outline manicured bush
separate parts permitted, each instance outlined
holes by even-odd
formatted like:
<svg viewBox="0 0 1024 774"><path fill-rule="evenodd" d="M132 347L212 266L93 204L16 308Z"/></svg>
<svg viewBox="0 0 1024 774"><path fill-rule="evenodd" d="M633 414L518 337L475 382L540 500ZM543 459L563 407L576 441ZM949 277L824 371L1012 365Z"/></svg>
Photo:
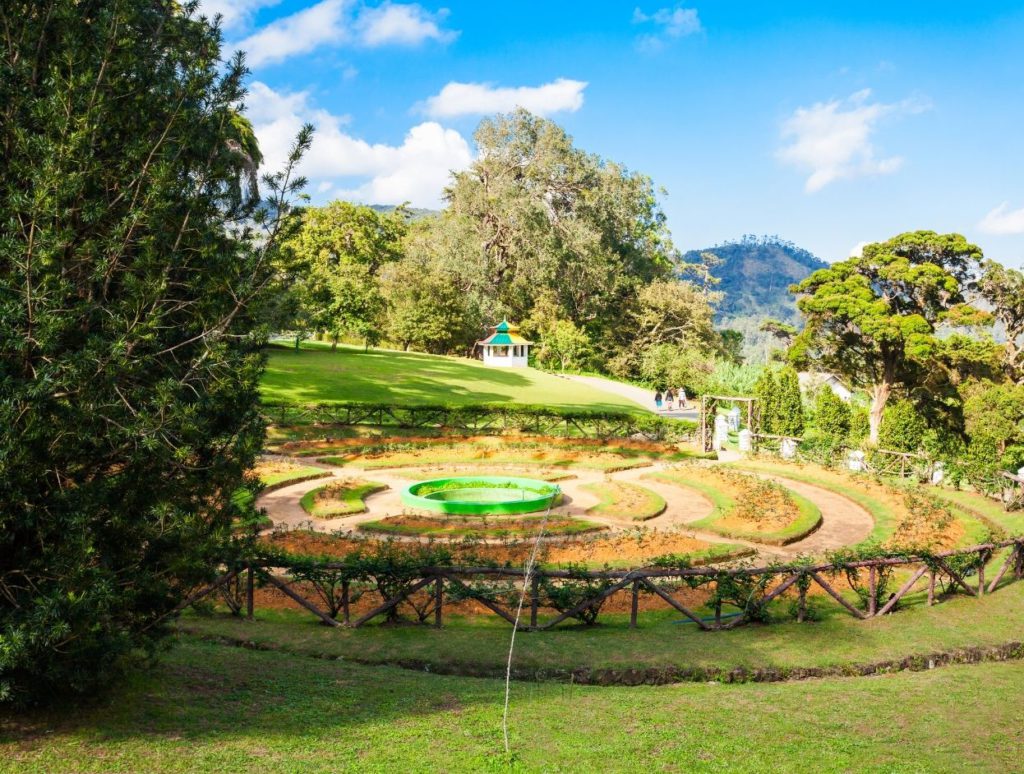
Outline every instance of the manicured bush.
<svg viewBox="0 0 1024 774"><path fill-rule="evenodd" d="M925 421L912 403L905 400L900 400L889 404L884 412L879 434L879 448L890 450L908 452L917 452L921 447L927 427Z"/></svg>
<svg viewBox="0 0 1024 774"><path fill-rule="evenodd" d="M851 413L849 405L838 397L830 388L826 386L819 390L815 403L814 421L816 433L821 437L834 440L844 440L850 435L851 421Z"/></svg>

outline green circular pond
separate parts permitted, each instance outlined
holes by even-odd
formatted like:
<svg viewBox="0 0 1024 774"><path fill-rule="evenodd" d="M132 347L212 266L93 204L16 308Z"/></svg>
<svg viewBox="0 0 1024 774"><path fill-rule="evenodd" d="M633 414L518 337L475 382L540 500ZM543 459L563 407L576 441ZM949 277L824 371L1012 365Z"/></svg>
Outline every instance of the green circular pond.
<svg viewBox="0 0 1024 774"><path fill-rule="evenodd" d="M401 494L403 503L413 508L457 515L481 515L520 514L543 510L558 503L562 491L557 485L539 480L525 478L492 476L464 476L415 482L404 489Z"/></svg>

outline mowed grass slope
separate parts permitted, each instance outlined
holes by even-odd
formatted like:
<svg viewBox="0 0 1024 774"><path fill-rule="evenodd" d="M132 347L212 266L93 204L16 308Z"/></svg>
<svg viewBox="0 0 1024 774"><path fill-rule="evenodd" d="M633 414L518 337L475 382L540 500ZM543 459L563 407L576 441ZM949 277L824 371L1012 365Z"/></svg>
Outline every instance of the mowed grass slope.
<svg viewBox="0 0 1024 774"><path fill-rule="evenodd" d="M1024 713L1018 701L1024 677L1020 663L949 667L926 672L796 683L607 688L551 684L513 684L510 707L511 759L504 756L501 725L504 685L500 680L449 677L230 647L184 639L153 672L91 706L52 715L0 716L0 772L179 772L210 771L323 772L640 771L1010 771L1018 769L1024 736Z"/></svg>
<svg viewBox="0 0 1024 774"><path fill-rule="evenodd" d="M308 405L321 403L358 402L391 404L397 407L424 405L539 405L569 410L647 413L637 404L616 395L530 368L503 369L484 366L481 362L472 359L375 349L365 354L362 349L340 346L336 351L318 348L293 349L272 347L268 350L268 362L261 389L264 402Z"/></svg>

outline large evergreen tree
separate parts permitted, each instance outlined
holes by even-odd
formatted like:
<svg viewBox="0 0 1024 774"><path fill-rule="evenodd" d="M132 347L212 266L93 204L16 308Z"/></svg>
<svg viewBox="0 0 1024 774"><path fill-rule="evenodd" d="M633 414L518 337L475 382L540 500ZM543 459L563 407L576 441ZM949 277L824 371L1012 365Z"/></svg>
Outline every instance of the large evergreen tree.
<svg viewBox="0 0 1024 774"><path fill-rule="evenodd" d="M114 1L88 0L6 0L0 6L5 48L0 64L0 466L0 700L26 702L103 685L131 653L153 648L163 632L159 623L191 587L211 573L230 542L231 495L262 445L263 427L258 411L262 301L273 276L270 264L288 194L303 183L283 173L263 179L273 198L259 207L251 184L253 156L239 117L244 69L241 60L221 62L219 30L195 16L195 5L166 0ZM292 156L292 166L310 138L305 129Z"/></svg>
<svg viewBox="0 0 1024 774"><path fill-rule="evenodd" d="M807 325L790 348L790 358L796 363L835 372L871 395L870 440L877 443L884 409L895 390L907 393L945 370L952 354L963 347L955 340L944 338L941 329L980 322L985 317L965 303L964 293L978 269L982 251L960 235L920 231L901 234L885 242L866 245L862 256L852 257L816 272L793 288ZM915 397L927 402L930 394L919 394Z"/></svg>

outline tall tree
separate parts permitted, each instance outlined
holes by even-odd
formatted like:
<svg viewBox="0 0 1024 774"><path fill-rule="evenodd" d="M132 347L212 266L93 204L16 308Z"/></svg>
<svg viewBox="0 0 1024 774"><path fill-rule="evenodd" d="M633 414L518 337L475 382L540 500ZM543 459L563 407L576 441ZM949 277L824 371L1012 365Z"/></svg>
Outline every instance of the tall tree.
<svg viewBox="0 0 1024 774"><path fill-rule="evenodd" d="M670 277L677 257L650 179L576 148L563 129L550 121L519 110L481 122L475 137L480 154L470 168L456 174L445 195L450 206L417 237L430 243L427 251L450 268L490 320L506 316L526 324L539 297L549 294L558 306L557 318L568 320L590 335L595 344L613 352L631 333L620 324L627 309L635 304L639 290L655 279Z"/></svg>
<svg viewBox="0 0 1024 774"><path fill-rule="evenodd" d="M958 234L938 234L929 230L904 233L884 242L867 245L861 257L853 257L818 271L792 288L807 324L789 349L792 362L838 373L871 395L870 440L876 443L885 406L895 390L921 383L930 368L940 367L944 349L938 329L981 322L983 315L964 303L963 292L974 275L982 257L981 250Z"/></svg>
<svg viewBox="0 0 1024 774"><path fill-rule="evenodd" d="M329 333L335 342L346 333L358 336L369 344L379 340L384 305L377 279L383 267L402 257L402 242L407 230L405 208L383 214L371 208L343 201L335 201L325 206L307 208L300 214L301 224L294 235L284 243L282 253L290 276L295 305L291 326L299 331L312 330Z"/></svg>
<svg viewBox="0 0 1024 774"><path fill-rule="evenodd" d="M272 199L259 207L238 183L249 174L237 144L244 66L239 56L226 65L220 58L220 31L195 16L196 3L6 0L0 7L5 44L0 61L0 452L0 699L26 703L103 686L132 653L153 649L165 631L160 622L196 583L208 577L229 546L233 511L231 496L262 446L264 427L257 407L266 291L275 278L271 263L290 197L304 182L290 173L309 141L311 129L303 129L284 172L263 178Z"/></svg>
<svg viewBox="0 0 1024 774"><path fill-rule="evenodd" d="M1002 327L1006 340L1004 351L1004 365L1007 375L1018 384L1024 384L1024 274L1017 270L1005 267L993 260L986 260L983 264L983 270L975 286L976 291L992 306L992 313L995 319Z"/></svg>

